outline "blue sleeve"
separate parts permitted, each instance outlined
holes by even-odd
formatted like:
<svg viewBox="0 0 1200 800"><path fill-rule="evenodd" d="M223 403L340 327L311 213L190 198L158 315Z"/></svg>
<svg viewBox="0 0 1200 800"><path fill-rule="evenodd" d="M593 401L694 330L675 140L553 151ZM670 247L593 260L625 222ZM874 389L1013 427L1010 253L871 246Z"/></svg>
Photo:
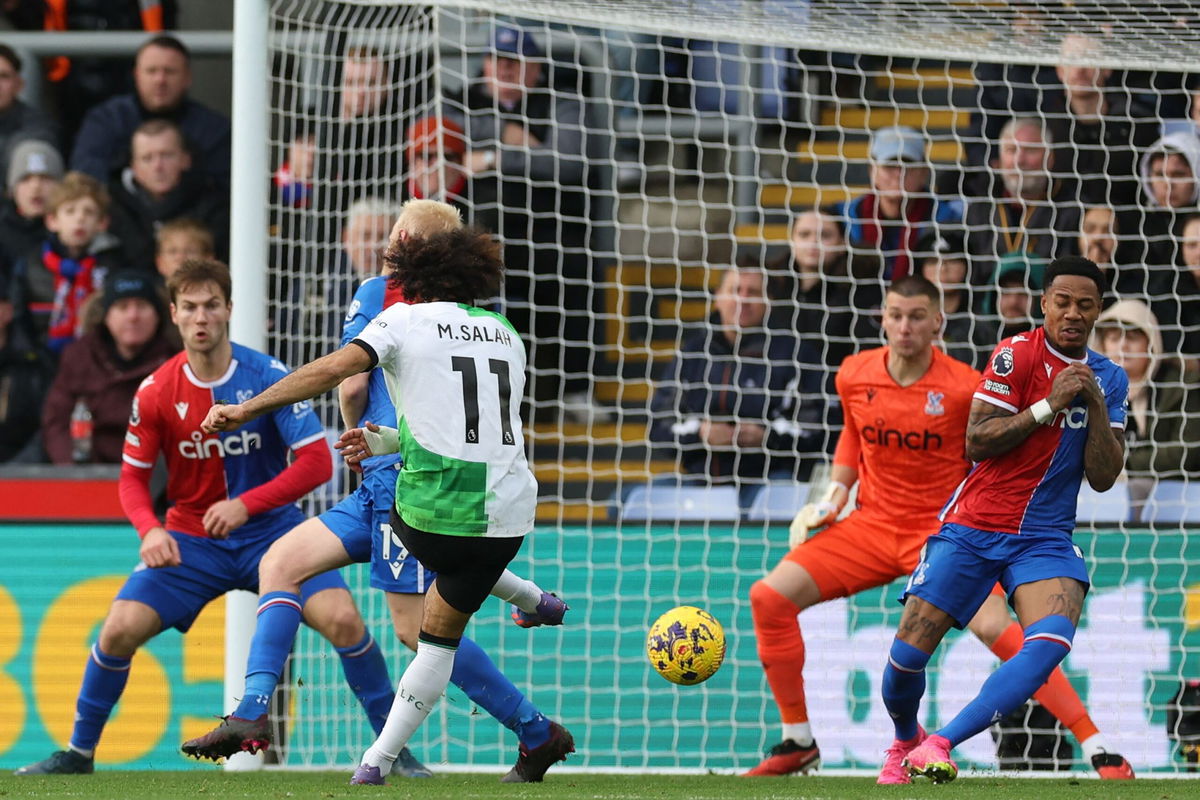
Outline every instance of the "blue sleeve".
<svg viewBox="0 0 1200 800"><path fill-rule="evenodd" d="M1129 386L1127 374L1120 367L1112 369L1112 388L1105 396L1111 425L1125 427L1128 409L1128 390Z"/></svg>
<svg viewBox="0 0 1200 800"><path fill-rule="evenodd" d="M366 326L382 308L382 298L385 285L385 281L375 278L371 278L359 286L348 308L343 323L341 346L344 347L357 337Z"/></svg>
<svg viewBox="0 0 1200 800"><path fill-rule="evenodd" d="M271 417L283 441L292 449L296 449L323 437L324 429L308 401L302 401L271 411ZM262 384L261 391L284 377L288 372L281 362L273 359L261 373Z"/></svg>

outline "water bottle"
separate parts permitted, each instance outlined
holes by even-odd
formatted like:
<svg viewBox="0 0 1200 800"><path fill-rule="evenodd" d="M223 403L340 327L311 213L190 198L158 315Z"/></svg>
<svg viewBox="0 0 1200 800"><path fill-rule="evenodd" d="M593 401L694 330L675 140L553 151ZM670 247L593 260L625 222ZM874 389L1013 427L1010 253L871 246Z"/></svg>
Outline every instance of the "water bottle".
<svg viewBox="0 0 1200 800"><path fill-rule="evenodd" d="M93 420L92 413L82 398L77 401L71 414L69 430L72 442L72 458L75 463L89 463L92 459L93 431Z"/></svg>

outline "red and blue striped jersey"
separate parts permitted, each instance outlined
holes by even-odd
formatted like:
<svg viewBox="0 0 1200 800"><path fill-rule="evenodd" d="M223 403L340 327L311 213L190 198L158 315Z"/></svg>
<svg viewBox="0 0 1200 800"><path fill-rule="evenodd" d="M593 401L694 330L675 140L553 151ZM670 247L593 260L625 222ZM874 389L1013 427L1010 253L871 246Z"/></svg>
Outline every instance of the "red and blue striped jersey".
<svg viewBox="0 0 1200 800"><path fill-rule="evenodd" d="M285 407L255 419L232 432L205 435L199 427L214 403L239 403L255 396L289 372L281 362L257 351L233 343L233 357L226 373L215 381L202 381L191 371L185 351L178 354L145 379L134 397L123 454L124 462L143 469L152 468L160 452L165 457L168 474L167 497L171 505L166 516L167 529L195 536L207 537L202 521L206 511L213 503L238 496L273 479L288 466L288 452L324 438L323 428L307 401ZM297 505L289 504L256 514L232 534L237 538L250 538L269 533L277 535L305 519Z"/></svg>
<svg viewBox="0 0 1200 800"><path fill-rule="evenodd" d="M1071 403L1012 450L976 464L942 511L942 521L998 533L1061 532L1070 535L1075 526L1077 497L1084 474L1084 453L1089 423L1088 410L1082 398L1077 396ZM1089 349L1084 359L1073 359L1057 351L1047 340L1042 327L1005 339L997 345L973 397L1016 414L1049 395L1054 377L1072 362L1085 361L1095 374L1105 397L1110 426L1124 430L1129 382L1123 369L1107 358Z"/></svg>

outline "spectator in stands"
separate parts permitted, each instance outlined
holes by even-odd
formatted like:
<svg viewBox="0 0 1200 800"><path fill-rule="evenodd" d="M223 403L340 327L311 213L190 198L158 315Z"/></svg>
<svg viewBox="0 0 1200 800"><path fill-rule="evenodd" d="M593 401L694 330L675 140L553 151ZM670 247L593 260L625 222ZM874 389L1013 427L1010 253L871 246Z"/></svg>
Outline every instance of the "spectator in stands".
<svg viewBox="0 0 1200 800"><path fill-rule="evenodd" d="M1112 91L1107 85L1113 73L1111 69L1094 67L1088 64L1102 55L1101 40L1082 33L1071 33L1063 37L1060 47L1061 62L1055 69L1062 88L1048 94L1042 108L1057 151L1054 160L1055 172L1078 182L1080 199L1086 204L1103 204L1126 209L1136 201L1138 193L1135 166L1136 153L1150 145L1158 136L1158 123L1150 118L1152 111L1132 101L1128 92Z"/></svg>
<svg viewBox="0 0 1200 800"><path fill-rule="evenodd" d="M1123 255L1122 260L1127 263L1143 263L1151 267L1151 281L1163 271L1154 269L1179 264L1177 245L1183 216L1195 212L1200 201L1200 138L1195 131L1179 130L1162 137L1141 156L1140 167L1144 208L1135 223L1141 235L1127 244L1128 255ZM1162 288L1152 283L1148 291Z"/></svg>
<svg viewBox="0 0 1200 800"><path fill-rule="evenodd" d="M834 216L816 208L798 214L792 222L790 234L790 254L770 268L772 306L768 327L795 332L805 341L822 342L821 362L833 372L846 356L858 350L861 345L880 342L881 331L879 319L883 296L879 258L867 253L851 253L846 246L842 227Z"/></svg>
<svg viewBox="0 0 1200 800"><path fill-rule="evenodd" d="M549 62L531 34L517 27L495 26L491 52L484 56L480 77L469 84L465 95L447 101L460 112L468 146L463 162L470 177L475 222L500 234L506 245L505 315L525 338L530 349L530 390L536 419L558 414L583 422L606 416L592 401L590 389L594 352L591 319L592 260L588 250L589 234L584 106L579 95L558 88L550 92L548 78L557 66Z"/></svg>
<svg viewBox="0 0 1200 800"><path fill-rule="evenodd" d="M884 280L892 281L913 272L912 254L918 241L932 225L962 221L962 206L956 202L938 202L930 192L930 168L927 161L925 137L913 129L902 125L878 129L873 133L869 150L871 191L847 201L838 212L845 218L847 243L852 249L876 251L882 259Z"/></svg>
<svg viewBox="0 0 1200 800"><path fill-rule="evenodd" d="M165 223L159 227L156 233L155 266L158 273L164 281L172 275L185 260L214 258L214 238L210 230L197 220L186 218L179 218Z"/></svg>
<svg viewBox="0 0 1200 800"><path fill-rule="evenodd" d="M70 422L73 409L78 401L83 401L91 413L93 425L90 461L94 463L120 463L133 398L140 383L179 349L164 333L166 314L156 282L150 274L140 270L122 270L109 275L102 294L103 319L64 351L60 367L45 402L42 417L42 440L50 461L57 464L74 463Z"/></svg>
<svg viewBox="0 0 1200 800"><path fill-rule="evenodd" d="M217 258L227 259L229 219L228 192L202 174L190 172L191 160L181 130L167 119L150 119L138 126L131 139L129 165L109 187L113 201L110 230L120 240L122 256L126 265L151 271L154 259L156 232L159 226L174 219L187 218L199 221L213 233Z"/></svg>
<svg viewBox="0 0 1200 800"><path fill-rule="evenodd" d="M56 147L61 139L57 124L46 114L22 101L19 96L24 88L24 81L21 74L22 60L10 46L0 43L0 175L7 174L10 155L17 143L27 139L42 140Z"/></svg>
<svg viewBox="0 0 1200 800"><path fill-rule="evenodd" d="M115 239L106 233L110 200L105 187L88 175L74 171L66 173L62 182L51 192L46 217L46 225L50 233L48 238L16 261L13 268L10 297L14 308L14 325L21 327L35 347L46 347L57 354L82 333L81 309L85 300L101 286L116 257Z"/></svg>
<svg viewBox="0 0 1200 800"><path fill-rule="evenodd" d="M1200 402L1200 385L1185 373L1178 359L1165 353L1157 319L1145 301L1125 298L1100 314L1094 330L1092 347L1123 367L1129 378L1129 409L1125 428L1127 473L1131 481L1196 478L1200 473Z"/></svg>
<svg viewBox="0 0 1200 800"><path fill-rule="evenodd" d="M968 166L967 184L976 184L996 161L1001 131L1013 117L1033 115L1041 110L1044 97L1059 83L1055 68L1049 65L1005 64L978 62L973 69L978 96L965 135L965 153ZM1012 15L1011 19L1013 43L1019 48L1024 41L1041 50L1047 37L1043 11L1033 3L1011 3Z"/></svg>
<svg viewBox="0 0 1200 800"><path fill-rule="evenodd" d="M358 284L365 280L380 274L383 269L383 258L389 242L389 236L400 210L395 203L374 198L365 198L353 204L347 214L341 241L347 268L343 271L353 284L347 287L351 297ZM350 303L348 302L336 307L339 312Z"/></svg>
<svg viewBox="0 0 1200 800"><path fill-rule="evenodd" d="M137 51L134 72L135 92L116 96L90 109L84 117L70 159L72 169L85 172L103 182L108 182L129 163L131 138L138 126L149 119L162 118L174 123L183 133L186 149L191 155L193 169L227 190L229 185L231 149L231 132L228 118L189 98L187 93L192 81L189 51L179 40L170 35L160 34L148 40Z"/></svg>
<svg viewBox="0 0 1200 800"><path fill-rule="evenodd" d="M1102 301L1105 309L1122 296L1144 295L1147 290L1148 271L1142 264L1118 263L1117 259L1123 251L1119 244L1119 225L1122 218L1128 223L1131 217L1127 215L1123 218L1107 205L1096 205L1083 208L1078 245L1079 253L1095 263L1101 270L1109 287L1103 294Z"/></svg>
<svg viewBox="0 0 1200 800"><path fill-rule="evenodd" d="M1158 328L1163 339L1161 352L1166 356L1181 356L1190 361L1200 356L1200 212L1180 217L1177 227L1180 232L1178 266L1161 267L1152 274L1153 288L1149 295L1151 308L1159 323Z"/></svg>
<svg viewBox="0 0 1200 800"><path fill-rule="evenodd" d="M1018 250L999 259L993 281L995 291L986 297L983 304L984 314L976 321L975 340L984 357L975 364L981 370L999 340L1033 329L1040 321L1040 310L1036 301L1048 260Z"/></svg>
<svg viewBox="0 0 1200 800"><path fill-rule="evenodd" d="M51 193L63 176L63 162L60 154L50 143L36 140L27 140L19 143L12 150L8 164L7 177L8 196L0 207L0 285L7 285L14 262L47 239L48 231L45 226L45 218Z"/></svg>
<svg viewBox="0 0 1200 800"><path fill-rule="evenodd" d="M0 283L0 463L11 462L29 463L41 461L41 447L37 434L40 421L42 403L53 378L55 366L53 356L30 338L27 330L12 324L14 308L8 297L9 286Z"/></svg>
<svg viewBox="0 0 1200 800"><path fill-rule="evenodd" d="M916 246L919 273L939 288L942 296L941 306L944 320L941 336L942 350L958 360L974 366L989 354L981 353L974 340L975 326L974 316L971 312L967 280L969 260L966 254L964 235L956 230L930 230Z"/></svg>
<svg viewBox="0 0 1200 800"><path fill-rule="evenodd" d="M993 179L985 185L978 185L967 206L968 251L972 258L971 284L985 287L996 272L996 261L1006 253L1025 252L1049 260L1072 252L1080 227L1080 214L1077 202L1076 185L1072 180L1051 178L1053 164L1052 137L1037 117L1015 117L1006 124L1001 132Z"/></svg>
<svg viewBox="0 0 1200 800"><path fill-rule="evenodd" d="M470 183L463 165L466 143L462 128L453 119L432 117L421 118L408 128L405 139L407 176L405 198L428 199L439 199L456 207L466 217L469 212Z"/></svg>
<svg viewBox="0 0 1200 800"><path fill-rule="evenodd" d="M806 479L824 450L822 380L819 371L805 368L820 356L811 343L798 341L793 335L764 327L767 308L764 271L759 267L728 268L714 297L714 311L706 327L686 336L679 351L659 382L652 401L650 440L676 448L682 472L714 481L750 481L750 487L766 478Z"/></svg>

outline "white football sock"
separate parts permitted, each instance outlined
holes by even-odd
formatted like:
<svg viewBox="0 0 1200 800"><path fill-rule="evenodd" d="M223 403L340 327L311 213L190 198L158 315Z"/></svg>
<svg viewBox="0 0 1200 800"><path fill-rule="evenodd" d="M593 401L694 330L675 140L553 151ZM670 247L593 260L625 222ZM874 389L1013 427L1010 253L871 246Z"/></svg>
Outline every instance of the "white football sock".
<svg viewBox="0 0 1200 800"><path fill-rule="evenodd" d="M537 606L541 599L542 589L536 584L517 575L506 569L491 590L491 594L505 601L513 604L524 611L530 613L536 612Z"/></svg>
<svg viewBox="0 0 1200 800"><path fill-rule="evenodd" d="M811 730L811 726L809 722L801 723L784 723L782 726L784 740L790 739L799 745L804 746L808 746L812 744L813 738Z"/></svg>
<svg viewBox="0 0 1200 800"><path fill-rule="evenodd" d="M382 731L363 756L360 764L379 767L381 774L387 775L399 753L445 691L450 679L456 649L419 640L415 657L405 670L399 681L394 702Z"/></svg>
<svg viewBox="0 0 1200 800"><path fill-rule="evenodd" d="M1091 758L1095 755L1104 752L1108 752L1107 743L1101 733L1096 733L1080 743L1081 749L1086 760L1090 762Z"/></svg>

